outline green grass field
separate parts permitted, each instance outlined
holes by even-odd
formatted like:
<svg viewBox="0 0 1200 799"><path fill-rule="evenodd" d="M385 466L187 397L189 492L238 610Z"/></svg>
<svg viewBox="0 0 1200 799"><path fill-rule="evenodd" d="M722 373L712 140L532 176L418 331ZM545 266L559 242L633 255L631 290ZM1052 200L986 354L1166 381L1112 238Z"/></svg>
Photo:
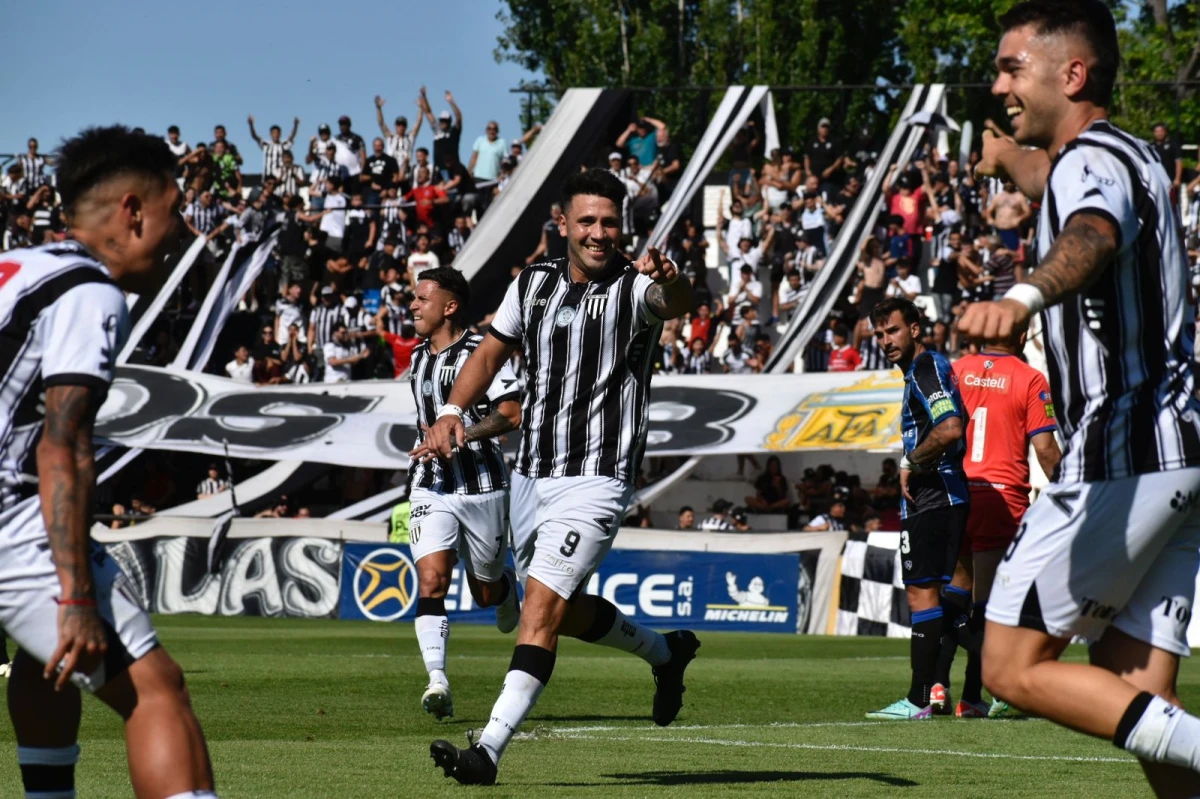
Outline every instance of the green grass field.
<svg viewBox="0 0 1200 799"><path fill-rule="evenodd" d="M898 698L907 687L907 641L740 634L703 634L699 656L690 668L684 709L673 727L657 729L649 719L653 683L648 666L630 656L570 640L563 642L552 682L501 765L498 787L467 789L444 779L428 757L428 743L439 736L461 743L467 730L482 728L507 666L513 640L487 627L461 625L452 629L448 670L454 689L457 718L439 724L419 709L425 677L410 625L323 621L158 617L161 638L187 672L193 701L208 736L221 797L423 797L485 792L494 797L779 796L1044 797L1132 797L1149 795L1136 762L1106 742L1084 738L1035 719L961 721L947 718L911 723L866 722L862 713ZM77 783L81 799L129 796L122 733L116 716L90 698L85 705ZM0 757L0 797L21 796L14 754ZM1179 688L1185 703L1200 700L1200 669L1186 665ZM12 730L5 724L0 735L12 753Z"/></svg>

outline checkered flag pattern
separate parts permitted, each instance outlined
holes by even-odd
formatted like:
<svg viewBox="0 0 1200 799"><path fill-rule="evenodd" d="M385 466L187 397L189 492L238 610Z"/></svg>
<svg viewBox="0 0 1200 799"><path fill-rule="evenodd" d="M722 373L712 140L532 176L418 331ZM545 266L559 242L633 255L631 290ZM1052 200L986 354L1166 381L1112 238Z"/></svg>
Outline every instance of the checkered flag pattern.
<svg viewBox="0 0 1200 799"><path fill-rule="evenodd" d="M910 613L902 579L897 535L895 546L879 546L874 535L870 541L847 541L842 558L839 606L836 627L836 635L879 636L906 638L910 636Z"/></svg>

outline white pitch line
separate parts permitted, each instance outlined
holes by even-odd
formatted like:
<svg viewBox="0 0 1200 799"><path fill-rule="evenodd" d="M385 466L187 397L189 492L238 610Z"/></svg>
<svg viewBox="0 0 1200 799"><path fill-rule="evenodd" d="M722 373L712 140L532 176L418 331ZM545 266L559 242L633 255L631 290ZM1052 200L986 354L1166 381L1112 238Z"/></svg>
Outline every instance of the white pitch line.
<svg viewBox="0 0 1200 799"><path fill-rule="evenodd" d="M952 756L984 759L1089 763L1117 763L1131 765L1138 763L1132 758L1100 757L1053 755L1023 755L999 753L986 753L951 750L919 749L849 745L764 742L706 738L662 737L616 737L568 734L561 737L578 740L601 740L606 741L704 744L752 748L775 748L807 750L914 754L938 756Z"/></svg>
<svg viewBox="0 0 1200 799"><path fill-rule="evenodd" d="M788 722L774 722L757 724L747 723L679 725L674 724L670 726L670 730L687 730L694 731L717 730L753 729L845 728L897 726L895 721L873 721ZM557 734L570 734L590 732L603 732L626 733L639 731L638 727L607 725L593 725L591 726L565 727L537 726L525 733L518 733L517 737L524 736L528 739L553 736ZM1009 719L989 719L984 722L988 726L998 723L1027 722L1041 722L1041 719L1029 719L1011 718ZM938 722L942 726L949 724L959 724L978 725L981 720L971 719L945 719Z"/></svg>

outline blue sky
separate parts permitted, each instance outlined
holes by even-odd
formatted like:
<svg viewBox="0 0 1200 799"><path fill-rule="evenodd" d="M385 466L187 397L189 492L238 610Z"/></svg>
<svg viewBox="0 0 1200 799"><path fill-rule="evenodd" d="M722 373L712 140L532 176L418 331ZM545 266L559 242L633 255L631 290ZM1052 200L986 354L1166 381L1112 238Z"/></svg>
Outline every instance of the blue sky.
<svg viewBox="0 0 1200 799"><path fill-rule="evenodd" d="M519 98L507 90L535 76L511 64L497 64L492 55L501 26L495 18L501 0L435 0L352 3L259 0L184 2L121 0L10 3L4 11L6 79L0 81L0 152L24 152L28 136L36 136L46 152L63 137L91 124L119 122L162 133L170 123L180 126L185 141L210 140L214 123L223 123L240 149L253 148L245 118L252 113L262 137L273 122L289 132L294 115L302 119L297 142L303 149L322 121L333 127L341 114L352 116L355 131L368 139L379 133L374 117L373 95L383 95L387 122L402 113L415 124L418 87L425 83L435 115L446 107L444 89L451 89L464 114L463 157L490 118L497 120L506 139L520 135ZM262 162L247 152L246 171L258 171ZM431 145L426 121L418 144Z"/></svg>

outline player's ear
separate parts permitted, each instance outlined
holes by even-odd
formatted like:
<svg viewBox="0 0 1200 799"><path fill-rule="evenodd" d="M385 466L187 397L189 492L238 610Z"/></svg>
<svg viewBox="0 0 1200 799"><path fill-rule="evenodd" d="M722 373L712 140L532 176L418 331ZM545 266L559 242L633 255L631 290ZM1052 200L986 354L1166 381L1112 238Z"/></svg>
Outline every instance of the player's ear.
<svg viewBox="0 0 1200 799"><path fill-rule="evenodd" d="M121 216L123 224L137 236L141 237L143 218L143 204L140 196L132 192L126 192L119 201L118 212Z"/></svg>

